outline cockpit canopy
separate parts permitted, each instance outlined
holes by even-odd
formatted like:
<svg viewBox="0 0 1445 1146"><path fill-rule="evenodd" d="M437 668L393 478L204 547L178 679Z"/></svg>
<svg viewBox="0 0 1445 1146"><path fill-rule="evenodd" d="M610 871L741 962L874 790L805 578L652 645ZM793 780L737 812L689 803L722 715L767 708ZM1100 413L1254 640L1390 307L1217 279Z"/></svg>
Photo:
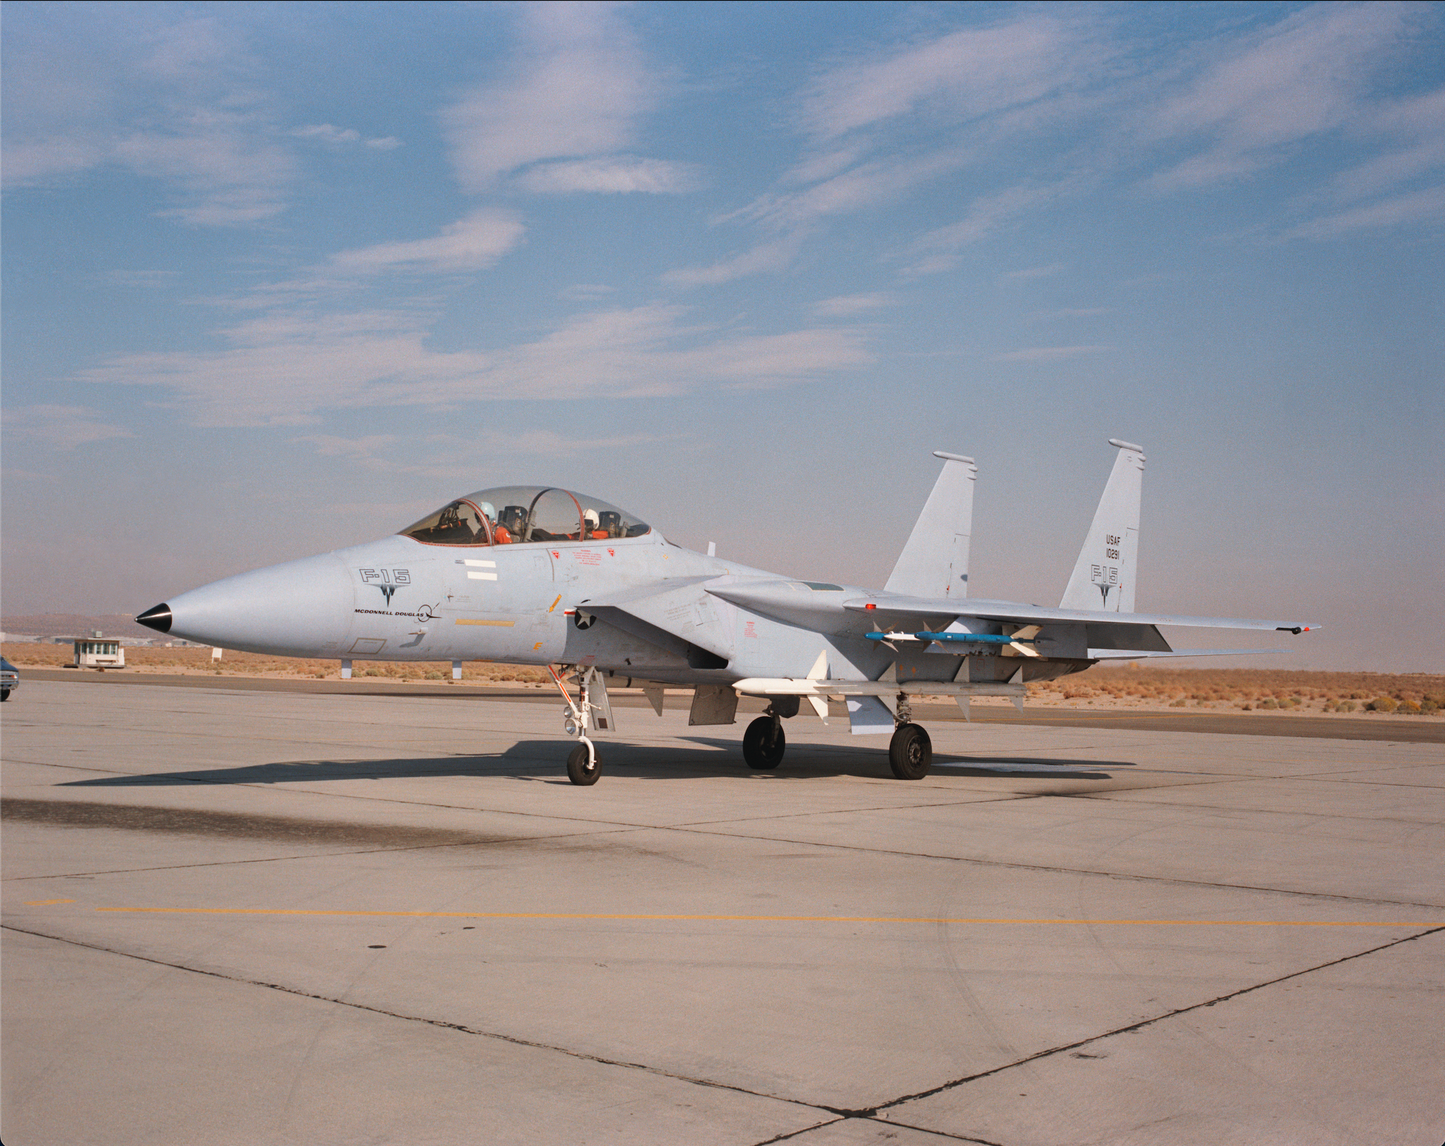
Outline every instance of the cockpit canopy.
<svg viewBox="0 0 1445 1146"><path fill-rule="evenodd" d="M425 544L457 546L484 546L519 543L554 543L568 541L599 541L641 536L650 532L650 526L615 506L583 494L554 487L519 486L484 489L459 498L400 532Z"/></svg>

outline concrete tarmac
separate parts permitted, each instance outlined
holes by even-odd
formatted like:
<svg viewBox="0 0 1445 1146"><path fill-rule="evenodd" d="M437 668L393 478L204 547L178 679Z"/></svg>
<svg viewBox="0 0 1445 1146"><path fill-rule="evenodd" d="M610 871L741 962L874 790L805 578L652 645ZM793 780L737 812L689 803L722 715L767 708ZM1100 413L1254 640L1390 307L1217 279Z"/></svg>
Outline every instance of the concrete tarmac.
<svg viewBox="0 0 1445 1146"><path fill-rule="evenodd" d="M1445 763L1439 743L1053 725L932 723L936 770L914 784L890 778L884 738L849 736L845 722L789 721L789 755L776 774L749 773L740 759L741 727L688 728L685 709L619 711L619 733L601 740L605 774L591 789L566 783L559 705L525 700L28 680L3 710L3 1139L7 1144L652 1142L849 1144L966 1141L1018 1146L1100 1143L1439 1143L1445 1135Z"/></svg>

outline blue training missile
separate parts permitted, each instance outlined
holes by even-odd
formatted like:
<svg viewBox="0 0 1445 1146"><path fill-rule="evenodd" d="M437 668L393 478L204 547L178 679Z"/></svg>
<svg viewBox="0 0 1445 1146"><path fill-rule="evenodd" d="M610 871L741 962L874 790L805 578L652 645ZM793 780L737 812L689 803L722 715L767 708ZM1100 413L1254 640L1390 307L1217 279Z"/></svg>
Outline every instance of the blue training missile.
<svg viewBox="0 0 1445 1146"><path fill-rule="evenodd" d="M905 638L909 637L924 642L954 642L1005 645L1016 643L1037 643L1033 638L1012 637L1000 634L982 634L959 632L931 632L924 631L911 634L872 632L866 634L867 639L882 640Z"/></svg>
<svg viewBox="0 0 1445 1146"><path fill-rule="evenodd" d="M961 632L925 632L915 633L918 640L926 641L973 643L1003 645L1015 643L1035 643L1033 639L1016 637L999 634L981 634Z"/></svg>

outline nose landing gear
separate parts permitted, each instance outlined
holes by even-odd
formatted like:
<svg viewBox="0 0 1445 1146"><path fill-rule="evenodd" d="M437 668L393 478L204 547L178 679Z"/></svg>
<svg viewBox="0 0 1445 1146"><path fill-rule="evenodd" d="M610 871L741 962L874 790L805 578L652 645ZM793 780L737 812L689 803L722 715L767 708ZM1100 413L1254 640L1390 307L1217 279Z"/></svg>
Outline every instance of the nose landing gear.
<svg viewBox="0 0 1445 1146"><path fill-rule="evenodd" d="M597 782L601 771L600 761L595 745L586 733L599 729L609 731L611 723L610 703L602 677L591 665L577 673L578 695L574 700L560 674L549 664L548 670L566 702L564 713L564 727L567 733L577 738L578 743L569 753L566 764L569 781L580 786L589 786Z"/></svg>
<svg viewBox="0 0 1445 1146"><path fill-rule="evenodd" d="M580 743L575 746L568 755L566 764L569 780L575 785L588 786L596 783L600 775L600 766L595 747L589 739L583 736Z"/></svg>

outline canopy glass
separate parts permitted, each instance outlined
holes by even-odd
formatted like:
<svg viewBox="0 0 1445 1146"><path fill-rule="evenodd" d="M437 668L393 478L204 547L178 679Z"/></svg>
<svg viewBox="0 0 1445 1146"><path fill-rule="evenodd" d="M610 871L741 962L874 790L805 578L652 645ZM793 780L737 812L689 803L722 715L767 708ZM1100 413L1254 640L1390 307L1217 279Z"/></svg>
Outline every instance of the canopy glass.
<svg viewBox="0 0 1445 1146"><path fill-rule="evenodd" d="M600 541L640 536L650 532L650 526L622 509L584 494L555 487L517 486L486 489L460 497L400 532L425 544L459 546Z"/></svg>

